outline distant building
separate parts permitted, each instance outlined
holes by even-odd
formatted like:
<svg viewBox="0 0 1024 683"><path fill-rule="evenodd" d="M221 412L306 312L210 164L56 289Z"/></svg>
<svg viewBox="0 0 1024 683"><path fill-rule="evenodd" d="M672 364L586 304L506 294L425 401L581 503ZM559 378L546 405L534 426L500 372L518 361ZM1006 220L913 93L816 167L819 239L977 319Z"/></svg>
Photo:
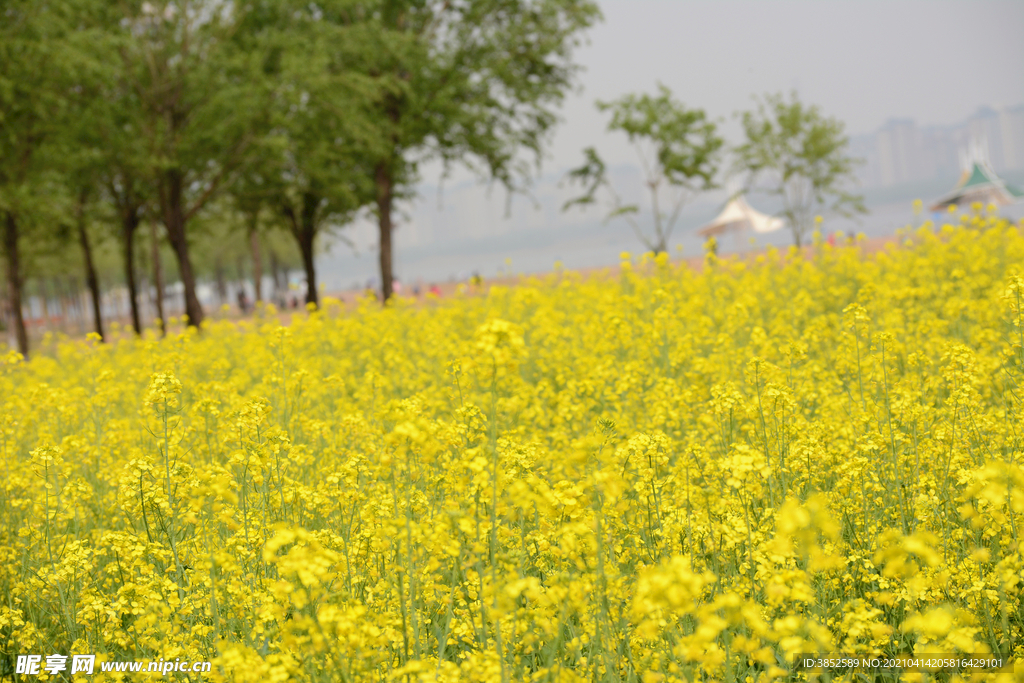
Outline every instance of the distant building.
<svg viewBox="0 0 1024 683"><path fill-rule="evenodd" d="M961 171L957 152L979 141L986 147L990 168L996 172L1024 169L1024 104L1012 107L983 107L962 123L948 126L919 126L911 119L890 119L876 133L851 137L851 154L866 161L857 170L864 187L886 187L952 176Z"/></svg>
<svg viewBox="0 0 1024 683"><path fill-rule="evenodd" d="M920 149L921 145L920 132L914 122L909 119L890 119L876 134L879 163L879 180L884 187L918 180L920 175L919 163L921 156Z"/></svg>
<svg viewBox="0 0 1024 683"><path fill-rule="evenodd" d="M919 151L920 157L919 165L922 171L921 180L929 180L954 176L960 171L958 150L963 148L968 142L969 138L966 132L962 127L952 126L929 126L921 129L921 142Z"/></svg>
<svg viewBox="0 0 1024 683"><path fill-rule="evenodd" d="M1019 105L1011 108L1003 108L999 113L999 118L1005 166L1008 170L1024 169L1024 105Z"/></svg>

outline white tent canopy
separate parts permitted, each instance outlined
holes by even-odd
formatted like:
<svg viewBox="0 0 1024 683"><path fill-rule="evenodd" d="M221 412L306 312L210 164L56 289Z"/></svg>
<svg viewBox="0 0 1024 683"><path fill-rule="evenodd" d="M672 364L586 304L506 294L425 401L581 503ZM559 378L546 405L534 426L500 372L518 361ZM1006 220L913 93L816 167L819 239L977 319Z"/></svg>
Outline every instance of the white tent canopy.
<svg viewBox="0 0 1024 683"><path fill-rule="evenodd" d="M717 217L696 232L705 237L720 235L730 231L738 232L749 229L757 233L767 233L780 229L785 224L782 220L756 211L747 204L743 196L739 195L728 203Z"/></svg>

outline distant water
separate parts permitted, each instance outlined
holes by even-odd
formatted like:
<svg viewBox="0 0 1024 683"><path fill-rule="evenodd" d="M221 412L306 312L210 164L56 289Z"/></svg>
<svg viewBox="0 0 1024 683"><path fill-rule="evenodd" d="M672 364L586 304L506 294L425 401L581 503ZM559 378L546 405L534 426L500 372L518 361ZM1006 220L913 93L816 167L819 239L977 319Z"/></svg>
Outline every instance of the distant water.
<svg viewBox="0 0 1024 683"><path fill-rule="evenodd" d="M621 252L640 253L646 250L625 221L596 222L559 229L522 231L482 238L441 241L427 246L403 247L401 230L396 231L395 273L406 284L464 280L477 271L486 278L510 274L548 272L558 262L571 269L617 265ZM826 235L839 231L849 234L863 233L868 238L893 235L898 229L933 218L931 214L914 215L911 199L869 205L869 213L854 219L831 217L823 221L822 232ZM342 245L318 259L319 277L328 291L337 291L379 282L378 258L375 251L356 256ZM702 253L703 240L695 234L696 228L713 218L719 207L706 206L683 216L670 244L672 256L694 256ZM793 242L790 232L786 227L777 232L758 236L752 246L749 235L736 238L727 235L720 243L720 254L741 252L773 245L784 248ZM1016 221L1024 217L1024 203L1002 208L1000 214ZM770 212L764 200L753 204ZM936 217L939 222L949 221L943 214Z"/></svg>

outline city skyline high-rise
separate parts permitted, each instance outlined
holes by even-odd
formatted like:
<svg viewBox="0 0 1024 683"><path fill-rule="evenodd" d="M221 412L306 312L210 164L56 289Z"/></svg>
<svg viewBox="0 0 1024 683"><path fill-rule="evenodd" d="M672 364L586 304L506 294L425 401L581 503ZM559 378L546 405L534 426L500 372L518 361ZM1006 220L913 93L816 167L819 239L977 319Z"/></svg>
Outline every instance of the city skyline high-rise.
<svg viewBox="0 0 1024 683"><path fill-rule="evenodd" d="M973 145L980 145L993 169L999 172L1024 170L1024 103L1013 106L981 106L966 120L953 124L920 126L911 118L891 118L874 133L851 136L851 146L854 153L865 161L857 172L864 187L891 187L906 183L932 180L954 176L962 171L964 153Z"/></svg>

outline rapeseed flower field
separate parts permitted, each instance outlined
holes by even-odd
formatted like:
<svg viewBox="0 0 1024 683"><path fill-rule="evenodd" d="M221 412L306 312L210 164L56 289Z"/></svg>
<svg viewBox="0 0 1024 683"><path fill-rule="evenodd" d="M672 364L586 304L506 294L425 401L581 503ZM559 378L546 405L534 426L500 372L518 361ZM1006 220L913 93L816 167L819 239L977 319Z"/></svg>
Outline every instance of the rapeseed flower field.
<svg viewBox="0 0 1024 683"><path fill-rule="evenodd" d="M1024 662L1021 535L1024 523L1024 230L979 210L956 224L904 232L899 246L871 256L818 242L807 259L772 251L748 263L709 257L700 272L654 257L624 261L620 277L584 280L570 272L477 296L427 304L363 305L354 313L332 303L285 328L271 314L250 322L218 323L165 340L65 341L28 363L9 352L0 366L0 677L12 675L16 654L94 652L100 659L210 660L212 681L579 681L814 680L825 674L798 670L799 655L993 654ZM932 674L889 672L878 680L927 680ZM96 673L90 680L132 679L128 674Z"/></svg>

